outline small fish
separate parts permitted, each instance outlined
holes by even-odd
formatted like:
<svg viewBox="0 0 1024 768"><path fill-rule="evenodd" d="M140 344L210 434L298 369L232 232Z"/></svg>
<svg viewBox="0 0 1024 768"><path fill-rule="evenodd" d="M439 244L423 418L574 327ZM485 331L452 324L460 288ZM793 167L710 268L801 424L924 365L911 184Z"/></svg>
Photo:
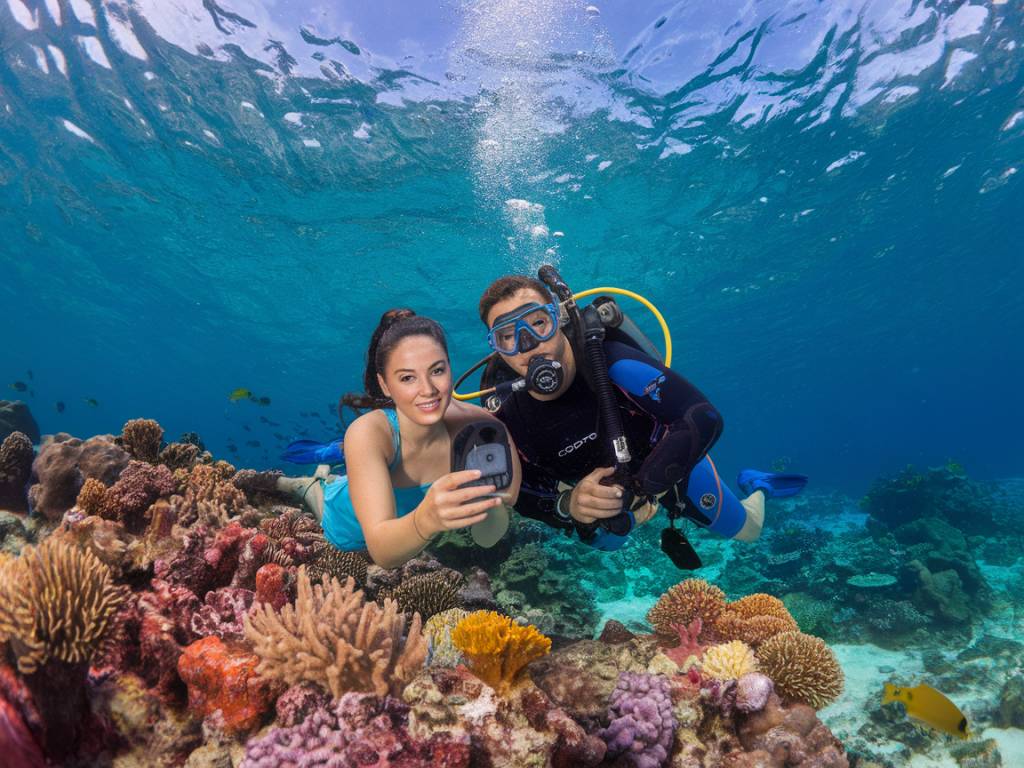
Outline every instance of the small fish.
<svg viewBox="0 0 1024 768"><path fill-rule="evenodd" d="M24 392L28 389L27 384L20 380L13 382L10 386L10 388L20 392Z"/></svg>
<svg viewBox="0 0 1024 768"><path fill-rule="evenodd" d="M897 701L903 704L909 717L913 718L941 732L963 740L971 738L971 733L966 718L958 707L942 693L930 686L923 683L911 688L900 687L885 682L882 700L883 705Z"/></svg>
<svg viewBox="0 0 1024 768"><path fill-rule="evenodd" d="M30 380L34 380L34 375L31 369L27 369L27 375Z"/></svg>
<svg viewBox="0 0 1024 768"><path fill-rule="evenodd" d="M269 418L268 420L266 416L260 415L259 420L263 423L269 423Z"/></svg>
<svg viewBox="0 0 1024 768"><path fill-rule="evenodd" d="M96 399L92 398L83 398L83 401L88 405L92 407L98 407L99 403Z"/></svg>
<svg viewBox="0 0 1024 768"><path fill-rule="evenodd" d="M261 445L260 441L256 440L250 440L246 442L246 445L252 447L260 447Z"/></svg>
<svg viewBox="0 0 1024 768"><path fill-rule="evenodd" d="M58 413L63 413L65 410L65 403L61 401L57 401L55 406Z"/></svg>
<svg viewBox="0 0 1024 768"><path fill-rule="evenodd" d="M230 444L227 444L227 450L233 454L237 454L238 450L237 446L232 443L228 443Z"/></svg>
<svg viewBox="0 0 1024 768"><path fill-rule="evenodd" d="M237 388L230 393L228 397L231 402L236 402L245 398L251 399L253 396L252 392L246 388Z"/></svg>
<svg viewBox="0 0 1024 768"><path fill-rule="evenodd" d="M287 438L279 433L274 433L274 435L273 435L277 440L281 441L285 441Z"/></svg>
<svg viewBox="0 0 1024 768"><path fill-rule="evenodd" d="M268 406L271 404L271 400L269 397L263 396L259 397L257 401L259 405L264 406Z"/></svg>
<svg viewBox="0 0 1024 768"><path fill-rule="evenodd" d="M303 411L301 411L299 415L303 418L307 418L309 415L307 412Z"/></svg>
<svg viewBox="0 0 1024 768"><path fill-rule="evenodd" d="M244 430L250 433L251 429L248 425L242 425L243 430Z"/></svg>
<svg viewBox="0 0 1024 768"><path fill-rule="evenodd" d="M310 412L310 416L320 419L322 418L318 411L314 411Z"/></svg>

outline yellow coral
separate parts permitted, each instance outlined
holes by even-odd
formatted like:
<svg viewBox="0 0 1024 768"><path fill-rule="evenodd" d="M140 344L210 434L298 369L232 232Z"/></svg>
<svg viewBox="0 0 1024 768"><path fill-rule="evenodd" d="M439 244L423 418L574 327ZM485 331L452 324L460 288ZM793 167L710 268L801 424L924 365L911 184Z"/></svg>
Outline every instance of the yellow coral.
<svg viewBox="0 0 1024 768"><path fill-rule="evenodd" d="M423 631L429 643L430 665L449 666L454 666L462 660L461 654L452 642L451 634L457 624L470 615L468 611L458 608L452 608L434 615L425 622Z"/></svg>
<svg viewBox="0 0 1024 768"><path fill-rule="evenodd" d="M702 671L706 676L719 680L730 680L737 679L743 675L757 671L757 661L751 648L741 641L736 640L713 646L706 650L700 662Z"/></svg>
<svg viewBox="0 0 1024 768"><path fill-rule="evenodd" d="M551 641L531 625L525 627L515 623L508 617L492 611L475 611L460 621L451 634L452 643L464 655L473 674L499 692L505 692L511 687L520 672L531 662L550 652Z"/></svg>
<svg viewBox="0 0 1024 768"><path fill-rule="evenodd" d="M687 625L696 618L700 618L706 627L712 626L726 604L725 594L721 589L702 579L687 579L670 588L656 603L647 614L647 620L654 628L656 633L665 637L675 638L679 635L673 628L674 624Z"/></svg>
<svg viewBox="0 0 1024 768"><path fill-rule="evenodd" d="M776 635L765 642L758 650L757 657L761 671L772 679L776 690L782 697L805 703L817 709L827 706L842 693L844 682L844 675L832 650L819 638L796 631L790 631Z"/></svg>
<svg viewBox="0 0 1024 768"><path fill-rule="evenodd" d="M38 547L26 546L18 558L0 561L0 642L8 642L21 672L30 675L51 659L72 663L87 662L103 640L124 597L123 589L114 586L110 569L93 555L60 538L50 537Z"/></svg>

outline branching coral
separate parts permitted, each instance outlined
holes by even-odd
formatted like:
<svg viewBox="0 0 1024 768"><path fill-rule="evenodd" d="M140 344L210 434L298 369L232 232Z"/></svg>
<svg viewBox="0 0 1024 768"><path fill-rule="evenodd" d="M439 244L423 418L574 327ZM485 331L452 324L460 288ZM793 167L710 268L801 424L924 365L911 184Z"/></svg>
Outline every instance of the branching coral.
<svg viewBox="0 0 1024 768"><path fill-rule="evenodd" d="M72 663L86 662L99 646L125 595L113 583L110 570L90 552L82 550L59 538L51 538L44 541L38 548L26 547L19 557L0 563L0 641L8 642L20 672L30 674L51 659Z"/></svg>
<svg viewBox="0 0 1024 768"><path fill-rule="evenodd" d="M725 606L715 623L715 630L722 639L731 640L740 640L755 648L769 638L782 632L798 630L798 625L780 599L768 594L756 593L742 598Z"/></svg>
<svg viewBox="0 0 1024 768"><path fill-rule="evenodd" d="M757 671L757 663L752 649L741 641L735 640L708 648L701 659L701 671L704 676L717 680L735 680L746 674Z"/></svg>
<svg viewBox="0 0 1024 768"><path fill-rule="evenodd" d="M160 452L163 430L155 420L149 419L133 419L124 424L120 438L120 444L126 449L133 459L151 463L155 463Z"/></svg>
<svg viewBox="0 0 1024 768"><path fill-rule="evenodd" d="M452 643L464 655L473 674L500 693L507 692L515 682L521 671L531 662L550 652L551 640L543 635L533 626L520 626L507 617L492 611L476 611L460 621L451 634Z"/></svg>
<svg viewBox="0 0 1024 768"><path fill-rule="evenodd" d="M676 624L687 624L699 617L706 626L712 626L725 606L726 600L724 591L702 579L687 579L672 587L660 598L647 614L647 620L654 628L656 633L664 637L673 638L678 635L672 627Z"/></svg>
<svg viewBox="0 0 1024 768"><path fill-rule="evenodd" d="M757 653L760 670L772 679L776 690L782 697L807 704L818 710L836 699L843 691L844 675L832 650L819 638L796 631L791 631L776 635L762 644Z"/></svg>
<svg viewBox="0 0 1024 768"><path fill-rule="evenodd" d="M414 576L404 581L394 590L384 590L378 594L378 601L389 597L398 603L400 610L408 614L419 613L423 622L436 614L458 607L458 594L462 584L462 576L446 571L439 571Z"/></svg>
<svg viewBox="0 0 1024 768"><path fill-rule="evenodd" d="M343 585L333 579L326 585L312 586L303 566L299 571L296 604L286 606L279 612L267 603L257 603L245 619L245 633L261 660L259 673L292 684L305 680L322 684L336 697L347 691L375 692L379 695L398 692L423 664L427 649L419 618L414 616L407 635L403 640L406 620L394 601L385 600L383 608L366 600L351 578Z"/></svg>

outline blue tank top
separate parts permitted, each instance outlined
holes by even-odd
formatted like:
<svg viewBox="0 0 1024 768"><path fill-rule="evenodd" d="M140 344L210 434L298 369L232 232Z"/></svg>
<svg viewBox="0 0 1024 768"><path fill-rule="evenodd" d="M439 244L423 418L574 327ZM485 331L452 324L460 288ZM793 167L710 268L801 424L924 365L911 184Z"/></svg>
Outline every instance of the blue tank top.
<svg viewBox="0 0 1024 768"><path fill-rule="evenodd" d="M366 549L366 542L351 501L347 476L342 477L324 483L324 507L322 526L326 539L334 546L343 551L354 551ZM423 501L431 483L419 486L405 487L393 487L396 507L396 516L401 517L411 512ZM392 409L383 409L391 427L394 456L388 467L391 473L401 464L401 438L396 411Z"/></svg>

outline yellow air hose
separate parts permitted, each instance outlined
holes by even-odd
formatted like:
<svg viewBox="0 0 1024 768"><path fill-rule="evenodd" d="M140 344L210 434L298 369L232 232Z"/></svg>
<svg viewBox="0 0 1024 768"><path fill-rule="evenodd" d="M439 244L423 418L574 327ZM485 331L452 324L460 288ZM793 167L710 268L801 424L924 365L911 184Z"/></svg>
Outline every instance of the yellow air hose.
<svg viewBox="0 0 1024 768"><path fill-rule="evenodd" d="M656 318L662 330L665 344L664 363L665 367L671 367L672 357L672 343L670 330L662 314L652 302L635 292L624 289L612 287L599 287L586 290L573 295L574 301L598 294L607 293L621 295L632 299L644 305ZM488 389L462 394L453 391L453 398L462 401L467 401L487 395L495 391L493 387ZM456 383L456 387L470 374L485 364L492 357L488 355L465 373Z"/></svg>

